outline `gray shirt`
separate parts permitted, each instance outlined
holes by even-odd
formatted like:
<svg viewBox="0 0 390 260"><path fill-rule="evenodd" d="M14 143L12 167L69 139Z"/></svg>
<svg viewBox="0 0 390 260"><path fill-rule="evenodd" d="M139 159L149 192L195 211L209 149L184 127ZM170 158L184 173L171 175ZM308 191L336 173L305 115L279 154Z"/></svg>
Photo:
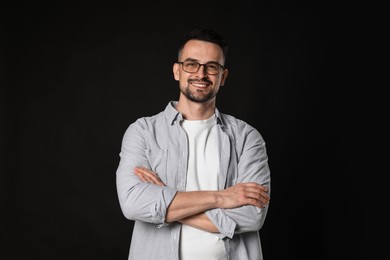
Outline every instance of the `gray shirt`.
<svg viewBox="0 0 390 260"><path fill-rule="evenodd" d="M166 210L178 191L185 191L188 154L188 146L186 134L180 123L183 119L182 115L175 109L176 101L170 101L164 111L153 116L140 118L130 125L123 136L119 164L116 174L116 182L119 201L123 213L126 218L135 221L129 255L130 260L144 260L159 259L166 260L179 260L180 223L174 222L169 224L165 222ZM270 193L270 173L264 139L257 130L243 121L232 116L221 113L215 108L216 123L218 127L218 146L220 153L220 163L218 177L218 188L221 190L242 182L255 182L267 186ZM222 209L216 208L208 210L206 214L219 230L219 236L224 242L228 260L263 260L259 232L264 222L269 207L261 208L253 206L243 206L235 209ZM132 171L138 166L146 167L157 173L166 186L159 186L141 181Z"/></svg>

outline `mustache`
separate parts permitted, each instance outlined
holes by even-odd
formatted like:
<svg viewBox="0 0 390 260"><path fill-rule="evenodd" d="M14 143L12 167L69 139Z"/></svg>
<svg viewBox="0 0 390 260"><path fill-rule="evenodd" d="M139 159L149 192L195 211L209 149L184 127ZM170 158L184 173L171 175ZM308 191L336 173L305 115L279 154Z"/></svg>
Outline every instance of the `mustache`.
<svg viewBox="0 0 390 260"><path fill-rule="evenodd" d="M188 83L195 83L193 82L198 83L203 83L212 84L212 82L206 78L201 78L203 79L190 79L189 78Z"/></svg>

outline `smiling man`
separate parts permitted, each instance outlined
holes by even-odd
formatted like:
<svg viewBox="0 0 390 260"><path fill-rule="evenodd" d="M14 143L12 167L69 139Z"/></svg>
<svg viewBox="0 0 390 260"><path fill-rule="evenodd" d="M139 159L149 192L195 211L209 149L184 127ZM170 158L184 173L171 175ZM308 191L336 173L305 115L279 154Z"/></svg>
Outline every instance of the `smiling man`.
<svg viewBox="0 0 390 260"><path fill-rule="evenodd" d="M257 130L245 122L230 115L220 113L216 106L216 97L220 88L225 82L229 72L225 65L228 47L226 40L217 32L207 29L195 29L187 34L179 44L178 62L173 65L173 73L175 80L179 82L180 93L178 101L170 101L164 111L150 117L142 117L130 124L123 137L116 182L119 200L122 211L126 218L135 221L129 255L129 259L145 260L155 259L200 260L244 259L252 260L263 259L259 234L268 210L270 189L270 173L264 139Z"/></svg>

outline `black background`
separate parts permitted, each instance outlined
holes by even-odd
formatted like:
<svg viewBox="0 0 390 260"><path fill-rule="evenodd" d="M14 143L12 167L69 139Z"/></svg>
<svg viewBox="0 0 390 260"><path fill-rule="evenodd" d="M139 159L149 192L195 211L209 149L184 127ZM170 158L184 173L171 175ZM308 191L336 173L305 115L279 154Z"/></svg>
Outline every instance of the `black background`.
<svg viewBox="0 0 390 260"><path fill-rule="evenodd" d="M260 131L266 141L272 177L272 200L266 221L261 231L264 259L366 259L366 225L361 215L361 206L367 203L362 192L356 189L360 176L353 163L357 146L351 136L350 110L344 99L347 89L341 77L343 59L341 53L344 30L342 5L323 2L242 1L229 3L225 1L160 3L145 1L123 3L20 3L1 7L1 78L1 226L2 246L0 259L127 259L133 223L125 219L120 210L116 194L115 173L118 164L121 139L128 125L139 117L153 115L164 109L169 101L178 99L178 86L172 75L172 66L177 56L177 44L180 37L194 27L206 27L218 30L229 40L230 48L227 64L230 76L216 99L219 110L245 120Z"/></svg>

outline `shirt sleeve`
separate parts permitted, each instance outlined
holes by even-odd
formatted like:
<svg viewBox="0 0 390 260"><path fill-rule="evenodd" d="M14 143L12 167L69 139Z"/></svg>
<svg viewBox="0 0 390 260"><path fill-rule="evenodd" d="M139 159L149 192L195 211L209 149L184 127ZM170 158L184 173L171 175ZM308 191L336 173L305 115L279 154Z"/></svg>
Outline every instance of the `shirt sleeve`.
<svg viewBox="0 0 390 260"><path fill-rule="evenodd" d="M135 220L157 224L160 226L165 223L166 212L168 207L178 191L166 186L159 186L154 184L142 182L134 173L134 167L144 167L152 169L146 155L147 148L144 131L137 121L129 126L124 135L122 141L119 165L116 172L116 184L119 201L121 209L125 217L131 220Z"/></svg>
<svg viewBox="0 0 390 260"><path fill-rule="evenodd" d="M236 183L251 182L255 182L268 187L268 195L270 195L270 171L268 163L268 158L264 141L259 132L255 128L251 128L243 141L243 147L241 155L238 158L238 174ZM260 230L265 220L268 209L268 205L264 208L259 208L255 206L242 206L242 207L231 209L221 209L217 208L206 211L206 214L217 227L219 229L221 238L227 237L232 238L234 234Z"/></svg>

